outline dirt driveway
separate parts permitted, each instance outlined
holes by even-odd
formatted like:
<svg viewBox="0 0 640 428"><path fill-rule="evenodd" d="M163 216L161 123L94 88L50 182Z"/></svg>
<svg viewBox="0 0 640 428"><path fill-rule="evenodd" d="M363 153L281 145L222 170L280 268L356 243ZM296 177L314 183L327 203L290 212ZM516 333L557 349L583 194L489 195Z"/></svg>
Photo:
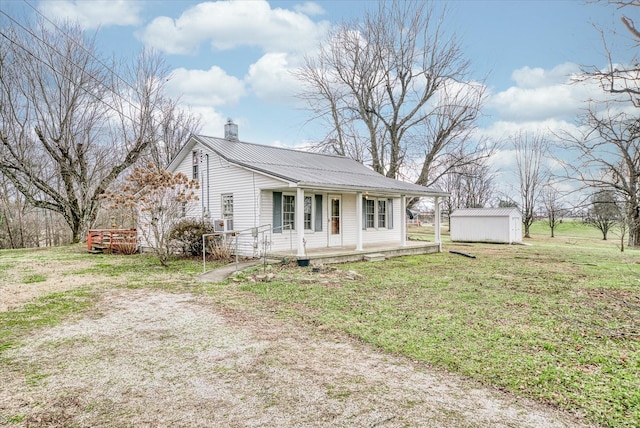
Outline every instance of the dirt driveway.
<svg viewBox="0 0 640 428"><path fill-rule="evenodd" d="M118 290L105 290L95 311L80 319L41 331L25 346L9 350L0 361L0 425L14 426L147 427L550 427L584 426L571 416L534 402L523 400L403 358L387 355L348 338L321 331L311 331L268 315L256 316L222 308L205 297L152 290Z"/></svg>

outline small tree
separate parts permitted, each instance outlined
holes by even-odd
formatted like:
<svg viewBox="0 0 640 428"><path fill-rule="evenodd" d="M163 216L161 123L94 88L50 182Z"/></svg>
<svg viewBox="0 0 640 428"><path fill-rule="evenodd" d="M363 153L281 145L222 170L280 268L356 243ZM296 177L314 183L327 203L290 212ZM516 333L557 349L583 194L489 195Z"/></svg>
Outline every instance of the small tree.
<svg viewBox="0 0 640 428"><path fill-rule="evenodd" d="M549 174L544 162L548 154L550 143L546 136L539 134L529 134L525 132L520 132L510 137L516 154L516 158L521 200L521 208L524 230L524 238L530 238L530 227L535 219L535 209L538 202L543 183L545 182Z"/></svg>
<svg viewBox="0 0 640 428"><path fill-rule="evenodd" d="M542 200L546 211L547 221L551 231L551 238L555 237L555 229L562 219L562 208L560 202L560 195L557 189L549 182L544 188L542 192Z"/></svg>
<svg viewBox="0 0 640 428"><path fill-rule="evenodd" d="M134 208L138 215L138 225L144 239L158 257L161 264L167 266L168 257L172 254L170 233L176 223L183 217L186 204L198 199L195 192L199 187L198 181L190 180L182 173L173 174L165 170L158 169L151 162L146 168L137 167L126 177L126 181L115 191L106 192L104 198L111 203L111 208L129 207Z"/></svg>
<svg viewBox="0 0 640 428"><path fill-rule="evenodd" d="M591 207L589 210L588 216L585 220L585 223L600 230L603 236L603 240L607 240L608 232L616 226L623 217L621 216L620 207L614 191L612 190L601 190L592 195L591 202Z"/></svg>

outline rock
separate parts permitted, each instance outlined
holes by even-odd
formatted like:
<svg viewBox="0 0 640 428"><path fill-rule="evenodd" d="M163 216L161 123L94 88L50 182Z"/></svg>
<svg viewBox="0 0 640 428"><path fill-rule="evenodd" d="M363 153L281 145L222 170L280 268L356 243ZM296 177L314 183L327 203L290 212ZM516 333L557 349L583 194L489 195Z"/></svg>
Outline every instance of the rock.
<svg viewBox="0 0 640 428"><path fill-rule="evenodd" d="M363 276L352 270L348 271L345 274L348 279L358 280L363 279Z"/></svg>

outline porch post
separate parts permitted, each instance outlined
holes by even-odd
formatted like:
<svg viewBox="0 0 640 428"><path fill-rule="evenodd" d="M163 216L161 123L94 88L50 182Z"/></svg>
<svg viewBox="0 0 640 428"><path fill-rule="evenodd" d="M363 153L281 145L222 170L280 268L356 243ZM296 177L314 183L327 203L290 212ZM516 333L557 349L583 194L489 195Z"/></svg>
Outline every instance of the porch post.
<svg viewBox="0 0 640 428"><path fill-rule="evenodd" d="M406 246L406 236L407 232L406 215L407 217L406 210L406 196L401 194L400 202L401 210L400 221L401 237L400 244L402 247Z"/></svg>
<svg viewBox="0 0 640 428"><path fill-rule="evenodd" d="M356 226L357 230L356 237L356 251L363 251L363 235L362 212L363 208L362 199L363 195L361 191L356 194Z"/></svg>
<svg viewBox="0 0 640 428"><path fill-rule="evenodd" d="M297 257L305 257L304 238L304 189L298 187L296 192L295 207L295 225L297 241Z"/></svg>
<svg viewBox="0 0 640 428"><path fill-rule="evenodd" d="M439 197L435 197L434 203L435 209L435 220L434 224L435 230L435 241L438 245L439 251L440 253L442 250L441 236L440 213L440 204Z"/></svg>

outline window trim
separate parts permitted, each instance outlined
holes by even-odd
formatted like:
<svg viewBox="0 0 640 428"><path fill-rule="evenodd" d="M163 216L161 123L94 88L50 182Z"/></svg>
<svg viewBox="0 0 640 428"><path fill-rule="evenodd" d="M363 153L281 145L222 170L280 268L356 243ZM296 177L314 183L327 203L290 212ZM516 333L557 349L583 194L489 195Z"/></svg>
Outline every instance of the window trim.
<svg viewBox="0 0 640 428"><path fill-rule="evenodd" d="M281 233L288 230L297 231L296 218L296 199L297 195L294 193L289 193L273 191L273 205L272 209L273 217L273 233ZM309 197L310 205L303 204L303 210L310 207L310 212L303 213L303 230L305 234L323 231L322 219L323 217L322 207L323 201L323 194L319 193L309 193L304 195L305 202ZM286 211L285 198L291 198L292 204L292 211ZM285 215L292 215L292 222L285 221ZM287 224L292 224L291 230L285 226ZM305 215L309 215L309 221L305 220Z"/></svg>
<svg viewBox="0 0 640 428"><path fill-rule="evenodd" d="M221 215L222 219L228 220L228 223L230 223L229 228L233 230L234 212L234 197L233 193L225 193L221 195ZM230 200L231 213L229 213L226 209L229 206L225 203L225 199Z"/></svg>
<svg viewBox="0 0 640 428"><path fill-rule="evenodd" d="M376 212L377 210L376 217L376 221L377 219L376 225L378 229L383 228L387 229L387 199L385 198L378 198L376 201ZM384 205L384 213L381 213L381 204ZM381 217L382 219L382 225L381 222Z"/></svg>
<svg viewBox="0 0 640 428"><path fill-rule="evenodd" d="M196 181L199 181L199 176L200 172L199 169L200 157L198 151L194 150L192 153L192 179Z"/></svg>
<svg viewBox="0 0 640 428"><path fill-rule="evenodd" d="M364 206L365 206L365 220L364 229L376 229L377 222L376 219L376 203L377 199L371 198L366 198ZM373 209L372 213L369 210L369 205L371 205ZM371 225L369 224L371 220Z"/></svg>
<svg viewBox="0 0 640 428"><path fill-rule="evenodd" d="M362 210L363 221L362 228L364 231L373 229L378 230L384 229L391 230L393 229L393 198L373 197L363 197ZM384 204L384 222L379 221L381 213L380 207L380 203ZM373 207L373 214L367 209L372 205Z"/></svg>
<svg viewBox="0 0 640 428"><path fill-rule="evenodd" d="M313 232L315 223L314 218L315 217L314 208L315 200L314 195L310 194L308 195L304 194L303 213L303 229L305 232ZM309 212L307 213L307 199L309 200ZM307 215L309 215L308 226L309 226L307 229Z"/></svg>
<svg viewBox="0 0 640 428"><path fill-rule="evenodd" d="M295 210L296 206L296 194L288 194L282 193L282 221L281 225L283 230L289 230L296 231L296 214ZM291 198L290 207L293 209L290 211L285 210L288 208L285 199L289 199L287 198ZM289 215L292 217L288 220L285 220L285 215ZM287 227L290 223L292 227Z"/></svg>

